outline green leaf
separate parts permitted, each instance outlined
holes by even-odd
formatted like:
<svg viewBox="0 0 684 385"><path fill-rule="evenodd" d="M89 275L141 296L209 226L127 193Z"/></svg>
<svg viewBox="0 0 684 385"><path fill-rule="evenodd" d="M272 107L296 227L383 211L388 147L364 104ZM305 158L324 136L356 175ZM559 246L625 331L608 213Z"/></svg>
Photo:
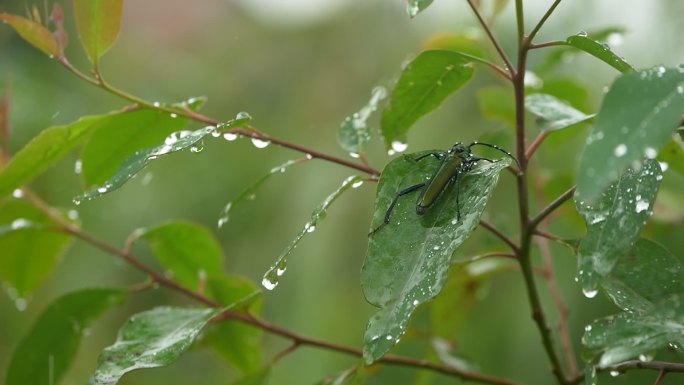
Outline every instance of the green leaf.
<svg viewBox="0 0 684 385"><path fill-rule="evenodd" d="M434 0L408 0L407 8L407 12L408 14L411 18L415 17L419 13L427 8L433 1Z"/></svg>
<svg viewBox="0 0 684 385"><path fill-rule="evenodd" d="M495 19L507 6L509 2L509 0L494 0L493 8L492 13L491 20Z"/></svg>
<svg viewBox="0 0 684 385"><path fill-rule="evenodd" d="M116 343L106 348L100 355L98 359L98 366L94 374L94 385L115 385L123 375L136 369L166 366L177 360L191 345L208 322L215 316L221 313L223 309L189 309L169 307L160 307L137 314L130 318L119 331Z"/></svg>
<svg viewBox="0 0 684 385"><path fill-rule="evenodd" d="M344 371L333 377L327 378L318 383L321 385L361 385L365 384L367 376L365 366L361 364L357 366L352 367Z"/></svg>
<svg viewBox="0 0 684 385"><path fill-rule="evenodd" d="M568 44L585 52L608 64L623 73L631 72L635 69L623 59L614 53L607 44L602 44L588 37L585 32L568 37L566 41Z"/></svg>
<svg viewBox="0 0 684 385"><path fill-rule="evenodd" d="M220 323L207 332L204 341L215 350L226 360L242 371L247 373L256 371L260 366L262 358L260 344L263 333L261 329L235 320L227 320ZM249 314L257 315L261 314L262 301L259 288L249 280L239 276L223 275L218 277L209 277L206 283L206 289L207 295L225 305L233 304L245 298L255 298L245 306Z"/></svg>
<svg viewBox="0 0 684 385"><path fill-rule="evenodd" d="M110 125L115 125L126 118L126 112L117 111L108 114L83 117L72 123L66 125L50 127L42 131L39 135L35 137L18 152L12 158L5 168L0 171L0 197L4 196L28 182L59 160L87 138L89 134L98 129Z"/></svg>
<svg viewBox="0 0 684 385"><path fill-rule="evenodd" d="M74 10L78 32L83 46L90 61L97 67L99 58L112 46L118 36L120 28L123 4L123 0L74 0Z"/></svg>
<svg viewBox="0 0 684 385"><path fill-rule="evenodd" d="M477 90L476 95L478 103L481 113L485 118L497 121L500 121L512 127L515 125L515 107L513 95L511 91L502 87L493 87L483 87Z"/></svg>
<svg viewBox="0 0 684 385"><path fill-rule="evenodd" d="M122 186L146 166L150 162L162 156L189 148L194 152L199 152L202 144L197 144L206 136L216 132L216 127L212 126L208 126L195 131L180 131L172 134L165 139L164 144L155 147L142 150L136 152L122 163L116 173L108 180L100 186L92 189L74 198L74 203L79 204L85 200L90 200L117 189Z"/></svg>
<svg viewBox="0 0 684 385"><path fill-rule="evenodd" d="M198 290L203 277L223 274L223 252L218 241L209 229L194 223L183 221L174 221L156 227L138 230L136 235L148 242L157 261L171 273L176 281L193 290Z"/></svg>
<svg viewBox="0 0 684 385"><path fill-rule="evenodd" d="M242 378L237 381L232 383L232 385L263 385L268 384L268 381L271 369L270 367L265 367L255 371L247 374Z"/></svg>
<svg viewBox="0 0 684 385"><path fill-rule="evenodd" d="M460 53L444 50L429 50L421 53L410 63L405 67L395 87L390 96L389 102L383 112L381 122L381 131L385 144L389 148L393 142L404 137L410 128L419 118L438 107L446 98L465 84L473 76L472 59Z"/></svg>
<svg viewBox="0 0 684 385"><path fill-rule="evenodd" d="M576 109L566 103L551 95L537 93L529 95L525 98L525 108L534 115L537 116L540 129L545 130L554 131L566 128L575 124L586 121L594 117L595 115L587 115Z"/></svg>
<svg viewBox="0 0 684 385"><path fill-rule="evenodd" d="M40 50L52 58L62 56L58 43L54 35L49 30L39 23L16 15L9 14L4 12L0 12L0 20L10 25L23 39L36 48Z"/></svg>
<svg viewBox="0 0 684 385"><path fill-rule="evenodd" d="M52 274L63 252L71 241L71 237L66 234L55 230L51 220L40 211L23 199L9 199L0 204L0 278L8 288L8 292L18 307L22 309L26 305L24 297L32 291ZM64 214L64 218L68 218L68 214Z"/></svg>
<svg viewBox="0 0 684 385"><path fill-rule="evenodd" d="M82 337L88 325L110 307L122 303L125 297L125 292L113 289L87 289L67 294L57 299L45 309L27 335L23 337L12 357L7 373L6 385L51 385L59 383L75 357Z"/></svg>
<svg viewBox="0 0 684 385"><path fill-rule="evenodd" d="M628 253L632 248L647 220L650 216L662 175L662 171L658 162L654 160L646 160L639 171L628 169L619 180L609 186L601 195L597 202L590 204L582 201L575 197L577 208L587 223L587 233L580 245L578 252L578 277L585 295L591 297L595 296L599 282L611 272L618 260Z"/></svg>
<svg viewBox="0 0 684 385"><path fill-rule="evenodd" d="M670 168L675 171L679 173L684 175L684 144L678 136L675 136L666 144L660 152L658 158L664 163L666 168Z"/></svg>
<svg viewBox="0 0 684 385"><path fill-rule="evenodd" d="M135 152L158 144L173 133L182 129L190 122L187 118L177 117L173 114L150 109L141 109L117 116L94 132L84 146L81 153L82 169L82 178L86 186L101 185L115 174L120 164ZM189 108L195 111L204 103L204 98L194 98L184 102L171 105L171 107L182 108Z"/></svg>
<svg viewBox="0 0 684 385"><path fill-rule="evenodd" d="M271 169L269 173L263 176L254 183L242 191L235 199L228 203L225 206L218 221L218 227L221 228L229 221L230 213L237 207L250 200L254 200L256 195L255 195L258 190L271 176L283 173L292 166L303 162L309 160L309 157L294 160L290 160L278 166Z"/></svg>
<svg viewBox="0 0 684 385"><path fill-rule="evenodd" d="M577 181L577 195L581 201L591 202L631 164L640 162L644 158L655 158L660 148L667 143L677 126L684 110L684 72L674 69L657 68L624 74L615 81L604 100L591 133L587 138L587 144L580 159Z"/></svg>
<svg viewBox="0 0 684 385"><path fill-rule="evenodd" d="M272 290L278 285L280 277L285 273L287 266L287 258L304 236L315 231L318 221L324 219L327 215L327 209L338 197L351 188L357 188L363 183L363 179L358 176L351 176L343 181L342 185L325 199L312 213L310 221L305 224L303 228L290 244L279 256L274 263L264 275L262 285L268 290Z"/></svg>
<svg viewBox="0 0 684 385"><path fill-rule="evenodd" d="M373 89L370 101L360 110L351 116L347 117L340 127L338 134L338 140L343 150L356 156L364 152L365 145L370 139L370 129L366 123L371 114L376 110L379 103L387 96L387 90L383 87L377 87Z"/></svg>
<svg viewBox="0 0 684 385"><path fill-rule="evenodd" d="M561 77L559 78L553 78L545 77L543 81L543 86L537 91L539 92L551 95L566 102L581 111L588 111L592 109L589 96L589 92L585 86L575 79Z"/></svg>
<svg viewBox="0 0 684 385"><path fill-rule="evenodd" d="M606 368L626 360L639 357L645 360L656 350L671 346L678 350L684 349L684 339L681 334L684 327L684 310L681 305L684 301L684 293L680 292L661 299L650 308L649 312L631 311L622 313L597 320L586 327L582 341L586 350L585 356L596 363L599 368Z"/></svg>
<svg viewBox="0 0 684 385"><path fill-rule="evenodd" d="M637 243L629 255L620 259L609 276L603 281L601 285L615 305L626 311L650 312L656 303L673 294L684 293L684 266L680 260L657 243L641 238Z"/></svg>
<svg viewBox="0 0 684 385"><path fill-rule="evenodd" d="M438 294L444 285L453 252L465 241L476 227L501 171L510 164L510 160L505 159L489 164L485 164L460 177L459 184L451 184L424 216L417 216L415 209L415 200L410 197L401 197L394 209L390 223L377 232L370 238L368 250L362 270L362 285L366 300L382 309L369 320L364 339L364 357L367 363L374 362L387 352L399 339L406 329L409 318L418 305L429 300ZM437 160L430 156L417 162L412 159L430 152L419 152L410 156L397 157L385 167L379 182L372 228L376 228L383 222L386 211L399 190L429 179L437 166ZM457 222L457 188L460 195L461 222Z"/></svg>
<svg viewBox="0 0 684 385"><path fill-rule="evenodd" d="M464 33L448 34L443 34L441 33L430 37L423 45L425 50L446 50L458 52L469 56L470 57L477 57L479 58L487 56L487 52L483 49L482 38L481 34L470 31Z"/></svg>

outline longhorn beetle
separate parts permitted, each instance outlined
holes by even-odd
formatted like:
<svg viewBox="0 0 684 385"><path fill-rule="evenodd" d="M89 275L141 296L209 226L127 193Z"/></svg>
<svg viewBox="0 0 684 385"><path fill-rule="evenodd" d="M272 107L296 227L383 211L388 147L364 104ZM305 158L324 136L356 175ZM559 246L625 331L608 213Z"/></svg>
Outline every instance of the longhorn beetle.
<svg viewBox="0 0 684 385"><path fill-rule="evenodd" d="M494 162L490 159L474 156L471 149L474 146L486 146L497 150L507 155L519 165L517 159L510 153L495 145L475 141L468 145L458 142L445 152L431 152L414 159L416 162L430 156L437 158L440 162L429 180L406 188L397 193L386 212L383 223L370 232L369 236L373 235L389 223L391 215L399 198L415 191L423 189L416 202L416 214L421 215L426 213L443 193L452 183L456 183L456 189L457 221L460 221L460 193L459 176L471 170L476 163L481 160Z"/></svg>

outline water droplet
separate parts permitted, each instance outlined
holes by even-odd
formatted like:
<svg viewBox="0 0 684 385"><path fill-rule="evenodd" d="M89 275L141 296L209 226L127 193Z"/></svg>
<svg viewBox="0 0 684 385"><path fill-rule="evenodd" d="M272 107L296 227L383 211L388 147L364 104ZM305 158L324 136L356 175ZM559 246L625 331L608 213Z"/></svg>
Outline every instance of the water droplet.
<svg viewBox="0 0 684 385"><path fill-rule="evenodd" d="M247 112L246 111L242 111L238 113L235 118L237 120L245 120L250 121L252 120L252 116Z"/></svg>
<svg viewBox="0 0 684 385"><path fill-rule="evenodd" d="M223 134L223 138L228 141L233 141L237 139L238 137L238 135L233 133L228 132Z"/></svg>
<svg viewBox="0 0 684 385"><path fill-rule="evenodd" d="M414 306L418 306L420 302L416 299L414 299L412 303Z"/></svg>
<svg viewBox="0 0 684 385"><path fill-rule="evenodd" d="M278 284L278 283L277 279L273 279L268 277L264 277L262 281L262 286L269 291L274 289Z"/></svg>
<svg viewBox="0 0 684 385"><path fill-rule="evenodd" d="M287 268L287 260L283 259L278 265L275 271L276 271L276 275L279 277L283 275L286 272Z"/></svg>
<svg viewBox="0 0 684 385"><path fill-rule="evenodd" d="M638 357L639 360L643 362L648 362L652 361L654 357L652 355L646 354L640 354Z"/></svg>
<svg viewBox="0 0 684 385"><path fill-rule="evenodd" d="M587 32L583 30L582 30L577 33L577 36L583 37L587 37Z"/></svg>
<svg viewBox="0 0 684 385"><path fill-rule="evenodd" d="M408 144L400 141L393 141L391 144L392 149L397 153L399 153L403 152L408 148Z"/></svg>
<svg viewBox="0 0 684 385"><path fill-rule="evenodd" d="M649 159L655 159L658 153L656 149L651 147L646 147L644 151L645 157Z"/></svg>
<svg viewBox="0 0 684 385"><path fill-rule="evenodd" d="M618 46L622 44L624 40L622 35L621 33L613 32L608 35L606 39L608 43L612 46Z"/></svg>
<svg viewBox="0 0 684 385"><path fill-rule="evenodd" d="M636 213L640 213L644 211L649 209L649 202L642 200L637 200L635 209Z"/></svg>
<svg viewBox="0 0 684 385"><path fill-rule="evenodd" d="M74 166L74 172L78 175L80 175L82 172L82 161L83 160L79 159L75 161Z"/></svg>
<svg viewBox="0 0 684 385"><path fill-rule="evenodd" d="M596 289L582 289L583 295L587 298L591 298L589 299L596 297L598 290Z"/></svg>
<svg viewBox="0 0 684 385"><path fill-rule="evenodd" d="M156 101L156 102L153 103L153 106L158 108L159 107L161 106L161 103Z"/></svg>
<svg viewBox="0 0 684 385"><path fill-rule="evenodd" d="M310 233L314 232L316 227L316 226L310 223L306 223L304 227L307 232Z"/></svg>
<svg viewBox="0 0 684 385"><path fill-rule="evenodd" d="M228 216L224 216L220 218L219 217L217 225L219 229L221 228L228 222L229 218Z"/></svg>
<svg viewBox="0 0 684 385"><path fill-rule="evenodd" d="M586 325L584 329L587 333L588 332L592 330L592 325Z"/></svg>
<svg viewBox="0 0 684 385"><path fill-rule="evenodd" d="M81 204L82 202L81 198L77 197L76 197L72 199L72 203L77 206Z"/></svg>
<svg viewBox="0 0 684 385"><path fill-rule="evenodd" d="M106 193L108 190L109 189L105 186L104 186L97 188L97 192L102 193Z"/></svg>
<svg viewBox="0 0 684 385"><path fill-rule="evenodd" d="M388 336L385 336L385 339L389 341L393 339L394 338L390 335L386 335Z"/></svg>
<svg viewBox="0 0 684 385"><path fill-rule="evenodd" d="M307 160L309 160L313 159L313 155L309 153L308 152L305 156Z"/></svg>
<svg viewBox="0 0 684 385"><path fill-rule="evenodd" d="M659 165L662 172L664 172L668 170L669 166L669 164L665 162L659 162Z"/></svg>
<svg viewBox="0 0 684 385"><path fill-rule="evenodd" d="M610 373L610 376L614 377L618 377L621 373L619 371L615 370L612 370L608 373Z"/></svg>
<svg viewBox="0 0 684 385"><path fill-rule="evenodd" d="M657 77L662 78L665 74L666 70L664 66L658 66L656 69L656 73Z"/></svg>
<svg viewBox="0 0 684 385"><path fill-rule="evenodd" d="M270 143L270 141L267 141L256 138L252 138L251 140L253 144L256 148L262 149L267 147Z"/></svg>
<svg viewBox="0 0 684 385"><path fill-rule="evenodd" d="M201 152L204 148L203 143L204 142L200 141L195 144L191 146L190 151L193 153L197 153Z"/></svg>
<svg viewBox="0 0 684 385"><path fill-rule="evenodd" d="M24 194L22 190L18 188L13 191L12 196L17 199L23 198Z"/></svg>
<svg viewBox="0 0 684 385"><path fill-rule="evenodd" d="M18 218L14 220L13 220L10 226L12 230L14 230L31 227L32 223L32 222L27 219L23 218Z"/></svg>
<svg viewBox="0 0 684 385"><path fill-rule="evenodd" d="M349 155L353 158L359 158L360 156L359 154L354 152L350 152Z"/></svg>
<svg viewBox="0 0 684 385"><path fill-rule="evenodd" d="M170 116L173 120L174 119L178 117L178 115L174 113L171 113Z"/></svg>
<svg viewBox="0 0 684 385"><path fill-rule="evenodd" d="M627 152L627 146L624 144L619 144L614 150L614 154L616 157L620 157L624 156Z"/></svg>
<svg viewBox="0 0 684 385"><path fill-rule="evenodd" d="M360 181L357 181L352 184L352 188L357 188L363 185L364 181L362 180L358 180Z"/></svg>
<svg viewBox="0 0 684 385"><path fill-rule="evenodd" d="M211 134L212 137L217 138L221 136L221 132L217 131L213 131Z"/></svg>
<svg viewBox="0 0 684 385"><path fill-rule="evenodd" d="M79 214L77 210L72 210L74 209L67 211L67 216L70 220L74 221L78 219L79 218Z"/></svg>
<svg viewBox="0 0 684 385"><path fill-rule="evenodd" d="M26 310L27 306L27 300L23 298L16 298L14 301L15 306L19 312L22 312Z"/></svg>

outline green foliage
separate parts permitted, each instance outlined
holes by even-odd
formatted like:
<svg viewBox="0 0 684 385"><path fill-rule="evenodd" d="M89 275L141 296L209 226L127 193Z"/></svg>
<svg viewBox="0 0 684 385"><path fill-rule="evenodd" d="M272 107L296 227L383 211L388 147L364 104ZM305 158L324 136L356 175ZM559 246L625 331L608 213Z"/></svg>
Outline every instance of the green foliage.
<svg viewBox="0 0 684 385"><path fill-rule="evenodd" d="M57 40L50 31L38 22L15 15L9 14L5 12L0 12L0 20L9 25L25 40L34 47L42 51L50 57L56 57L60 55L60 48Z"/></svg>
<svg viewBox="0 0 684 385"><path fill-rule="evenodd" d="M123 0L74 0L74 11L80 39L88 57L96 68L100 57L113 45L119 34L123 5Z"/></svg>
<svg viewBox="0 0 684 385"><path fill-rule="evenodd" d="M606 44L602 44L588 37L586 33L579 33L581 34L571 36L566 39L568 44L585 52L608 64L623 73L629 72L635 69L623 59L614 53Z"/></svg>
<svg viewBox="0 0 684 385"><path fill-rule="evenodd" d="M537 117L537 121L539 128L543 130L554 131L562 129L593 118L593 115L587 115L551 95L545 94L531 94L525 98L525 106L527 110Z"/></svg>

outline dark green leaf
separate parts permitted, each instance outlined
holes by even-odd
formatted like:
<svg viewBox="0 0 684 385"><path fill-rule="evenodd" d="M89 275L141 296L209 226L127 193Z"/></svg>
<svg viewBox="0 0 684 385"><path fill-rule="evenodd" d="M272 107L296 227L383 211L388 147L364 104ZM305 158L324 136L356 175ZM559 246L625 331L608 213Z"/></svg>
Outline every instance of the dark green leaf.
<svg viewBox="0 0 684 385"><path fill-rule="evenodd" d="M375 87L370 100L362 109L345 119L338 132L338 140L343 150L356 156L364 152L365 145L370 139L370 129L367 125L367 121L371 114L377 109L378 103L384 99L387 95L387 90L383 87Z"/></svg>
<svg viewBox="0 0 684 385"><path fill-rule="evenodd" d="M52 165L86 139L88 135L99 128L115 124L121 119L125 120L127 113L118 111L109 114L83 117L72 123L67 125L50 127L44 130L27 144L17 153L12 158L6 167L0 171L0 197L4 196L28 182Z"/></svg>
<svg viewBox="0 0 684 385"><path fill-rule="evenodd" d="M98 366L94 374L94 385L115 385L123 375L136 369L157 367L169 365L178 359L190 346L207 323L215 316L222 312L222 309L190 309L167 307L160 307L137 314L130 318L119 331L116 343L105 349L98 358Z"/></svg>
<svg viewBox="0 0 684 385"><path fill-rule="evenodd" d="M216 132L216 127L212 126L208 126L195 131L180 131L172 134L167 137L162 145L138 151L124 161L119 168L114 176L100 186L74 198L74 203L79 204L85 200L90 200L117 189L122 186L146 166L150 162L161 156L167 155L171 153L183 150L190 147L191 151L198 152L202 145L198 143L206 136Z"/></svg>
<svg viewBox="0 0 684 385"><path fill-rule="evenodd" d="M407 8L407 12L411 18L415 17L419 13L428 7L433 1L434 0L408 0Z"/></svg>
<svg viewBox="0 0 684 385"><path fill-rule="evenodd" d="M558 67L562 64L571 62L575 55L581 52L569 44L564 46L559 46L549 52L535 68L535 72L545 75ZM621 42L626 31L625 27L617 27L613 26L598 30L586 32L580 32L578 36L590 36L593 41L603 42L617 44Z"/></svg>
<svg viewBox="0 0 684 385"><path fill-rule="evenodd" d="M672 134L677 127L684 110L684 71L659 67L649 70L627 73L617 79L606 96L597 117L592 132L587 138L587 143L580 160L577 182L577 195L581 201L591 202L631 164L640 162L644 158L655 158L660 148L670 140Z"/></svg>
<svg viewBox="0 0 684 385"><path fill-rule="evenodd" d="M594 117L594 115L587 115L576 109L566 103L551 95L536 93L530 95L525 98L525 108L539 119L539 129L552 131L559 130L588 120Z"/></svg>
<svg viewBox="0 0 684 385"><path fill-rule="evenodd" d="M260 343L263 332L259 328L234 320L227 320L218 324L206 334L204 341L213 348L225 359L244 372L255 372L261 364L261 354ZM223 275L219 277L209 277L206 283L206 292L212 298L225 305L233 304L245 298L255 298L246 305L246 310L251 314L257 315L261 313L262 302L258 287L244 277Z"/></svg>
<svg viewBox="0 0 684 385"><path fill-rule="evenodd" d="M656 303L672 294L684 293L684 266L680 260L656 243L642 238L637 243L629 255L620 259L609 276L602 283L602 287L611 299L617 306L626 311L633 311L650 312Z"/></svg>
<svg viewBox="0 0 684 385"><path fill-rule="evenodd" d="M515 123L515 105L512 91L506 89L501 87L481 87L476 93L477 100L482 115L486 118L493 120L500 121L509 125L512 127Z"/></svg>
<svg viewBox="0 0 684 385"><path fill-rule="evenodd" d="M111 306L121 303L125 296L125 292L112 289L87 289L65 295L59 298L47 307L28 334L21 341L15 351L7 371L7 385L50 385L57 384L69 367L77 352L83 333L91 322Z"/></svg>
<svg viewBox="0 0 684 385"><path fill-rule="evenodd" d="M272 290L278 285L280 277L285 273L287 266L287 258L304 236L315 231L318 221L324 219L327 215L327 209L339 196L349 189L359 187L363 183L363 179L358 176L351 176L344 180L341 186L327 197L312 213L310 221L306 223L301 231L293 240L288 247L284 250L265 274L262 281L262 285L268 290Z"/></svg>
<svg viewBox="0 0 684 385"><path fill-rule="evenodd" d="M387 352L399 339L404 332L411 314L420 304L429 300L440 292L445 282L452 254L469 236L477 226L501 170L511 163L507 158L491 164L486 164L460 177L458 186L452 183L424 216L417 216L415 209L415 198L408 196L400 198L393 212L390 223L370 237L368 252L362 270L362 285L367 301L382 309L369 321L364 340L364 357L367 363L374 362ZM437 165L437 160L430 156L417 162L412 159L428 152L422 152L394 159L386 166L379 182L372 228L376 228L382 223L389 204L400 190L430 178ZM457 188L460 194L461 221L457 222Z"/></svg>
<svg viewBox="0 0 684 385"><path fill-rule="evenodd" d="M25 296L52 274L59 260L62 253L69 244L71 239L67 234L55 230L50 219L32 205L22 199L9 199L0 205L0 277L7 287L12 298L20 308L25 307ZM68 214L63 216L68 219Z"/></svg>
<svg viewBox="0 0 684 385"><path fill-rule="evenodd" d="M423 52L405 67L395 87L390 96L389 102L383 112L381 123L381 131L385 144L389 148L393 142L404 137L410 128L419 118L438 107L446 98L465 84L473 76L472 59L460 53L444 50L431 50Z"/></svg>
<svg viewBox="0 0 684 385"><path fill-rule="evenodd" d="M585 52L612 66L619 71L624 73L629 72L635 69L623 59L614 53L607 44L602 44L590 38L585 34L580 33L580 34L571 36L566 39L568 44Z"/></svg>
<svg viewBox="0 0 684 385"><path fill-rule="evenodd" d="M123 0L74 0L74 11L79 35L83 46L89 59L96 67L99 59L113 44L118 36L120 28L123 4Z"/></svg>
<svg viewBox="0 0 684 385"><path fill-rule="evenodd" d="M639 171L628 169L619 180L609 186L595 203L589 204L576 199L577 209L584 218L587 225L587 233L580 245L578 253L578 277L585 295L591 297L595 296L599 282L611 272L618 260L627 254L632 248L648 218L650 217L662 174L659 163L654 160L646 160Z"/></svg>
<svg viewBox="0 0 684 385"><path fill-rule="evenodd" d="M141 109L115 117L94 132L84 146L81 154L82 168L82 178L86 186L101 185L114 175L122 162L137 151L159 144L171 134L182 129L188 124L189 120L168 113L150 109ZM197 109L203 104L204 98L193 98L186 102L171 105L171 107Z"/></svg>
<svg viewBox="0 0 684 385"><path fill-rule="evenodd" d="M0 12L0 20L8 24L25 40L30 44L43 52L52 58L61 56L59 45L54 35L46 28L38 22L34 21L15 15L9 14L4 12Z"/></svg>
<svg viewBox="0 0 684 385"><path fill-rule="evenodd" d="M152 228L139 230L138 236L148 242L156 258L162 266L166 268L178 282L193 290L198 290L203 277L223 274L223 252L218 241L210 230L200 225L184 221L174 221Z"/></svg>

